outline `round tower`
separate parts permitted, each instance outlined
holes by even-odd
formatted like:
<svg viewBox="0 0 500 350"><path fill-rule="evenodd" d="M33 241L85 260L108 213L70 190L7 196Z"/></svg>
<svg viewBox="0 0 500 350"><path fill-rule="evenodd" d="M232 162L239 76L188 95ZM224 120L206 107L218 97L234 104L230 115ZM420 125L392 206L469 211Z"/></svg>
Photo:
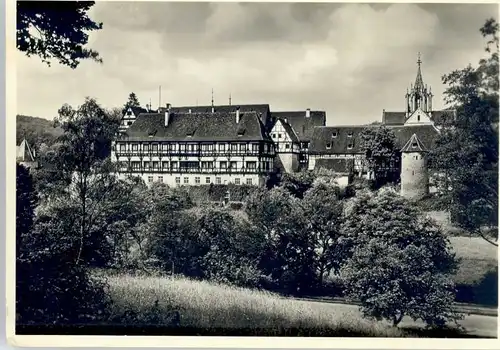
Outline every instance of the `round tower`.
<svg viewBox="0 0 500 350"><path fill-rule="evenodd" d="M429 179L427 163L427 152L418 138L415 133L401 150L401 195L407 199L417 200L422 198L429 194Z"/></svg>

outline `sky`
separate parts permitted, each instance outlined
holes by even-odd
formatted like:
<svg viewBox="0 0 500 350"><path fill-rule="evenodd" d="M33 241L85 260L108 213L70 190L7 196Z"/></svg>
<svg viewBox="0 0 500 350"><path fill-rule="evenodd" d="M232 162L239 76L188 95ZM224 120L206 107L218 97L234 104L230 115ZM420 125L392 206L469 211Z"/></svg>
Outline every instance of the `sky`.
<svg viewBox="0 0 500 350"><path fill-rule="evenodd" d="M83 103L86 96L96 98L105 108L122 107L131 92L135 92L143 106L150 102L155 109L159 103L159 88L161 84L161 106L170 103L174 106L210 105L212 88L215 104L227 104L231 93L233 104L269 104L272 111L303 110L324 110L327 114L327 125L363 124L381 120L382 110L399 111L404 109L406 89L415 81L417 54L421 52L423 83L430 85L434 94L433 108L444 108L442 75L478 62L484 55L485 40L478 31L488 17L498 17L498 6L491 4L432 4L246 3L105 2L97 2L89 14L92 19L103 23L103 29L90 35L88 46L101 54L103 64L85 60L74 70L54 62L50 68L36 57L29 58L17 51L17 113L51 119L57 115L57 111L65 102L75 107Z"/></svg>

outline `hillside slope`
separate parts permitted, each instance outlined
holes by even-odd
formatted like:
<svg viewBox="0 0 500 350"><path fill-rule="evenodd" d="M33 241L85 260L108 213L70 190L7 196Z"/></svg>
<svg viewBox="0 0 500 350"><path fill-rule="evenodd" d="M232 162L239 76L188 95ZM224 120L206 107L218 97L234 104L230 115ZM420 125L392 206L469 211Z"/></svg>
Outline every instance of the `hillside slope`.
<svg viewBox="0 0 500 350"><path fill-rule="evenodd" d="M16 115L16 144L20 144L24 137L33 148L38 149L41 143L49 145L55 142L56 138L62 134L62 129L53 127L53 121L41 118L21 115Z"/></svg>

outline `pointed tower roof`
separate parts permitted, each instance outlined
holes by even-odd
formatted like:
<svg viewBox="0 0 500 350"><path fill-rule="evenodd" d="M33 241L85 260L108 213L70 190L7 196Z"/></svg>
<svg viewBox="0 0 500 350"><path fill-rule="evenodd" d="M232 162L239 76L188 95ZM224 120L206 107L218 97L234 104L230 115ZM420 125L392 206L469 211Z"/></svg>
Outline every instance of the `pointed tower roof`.
<svg viewBox="0 0 500 350"><path fill-rule="evenodd" d="M411 137L402 148L400 152L423 152L427 151L423 144L419 139L415 133L411 136Z"/></svg>
<svg viewBox="0 0 500 350"><path fill-rule="evenodd" d="M421 62L422 64L420 53L418 53L418 58L417 63L418 67L417 74L415 82L414 89L416 91L424 91L425 89L422 76L421 69Z"/></svg>

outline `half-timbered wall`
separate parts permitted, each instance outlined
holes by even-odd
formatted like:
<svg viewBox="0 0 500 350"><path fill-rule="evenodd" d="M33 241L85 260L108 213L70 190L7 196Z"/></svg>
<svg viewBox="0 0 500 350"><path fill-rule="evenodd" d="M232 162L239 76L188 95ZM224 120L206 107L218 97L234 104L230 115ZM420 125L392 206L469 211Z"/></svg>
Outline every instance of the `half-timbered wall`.
<svg viewBox="0 0 500 350"><path fill-rule="evenodd" d="M274 168L274 148L272 143L263 141L247 142L194 142L185 141L181 142L139 141L116 141L113 146L112 160L119 163L119 173L125 176L141 176L148 183L156 181L164 182L170 185L195 185L211 183L218 184L229 183L259 185L264 177Z"/></svg>

